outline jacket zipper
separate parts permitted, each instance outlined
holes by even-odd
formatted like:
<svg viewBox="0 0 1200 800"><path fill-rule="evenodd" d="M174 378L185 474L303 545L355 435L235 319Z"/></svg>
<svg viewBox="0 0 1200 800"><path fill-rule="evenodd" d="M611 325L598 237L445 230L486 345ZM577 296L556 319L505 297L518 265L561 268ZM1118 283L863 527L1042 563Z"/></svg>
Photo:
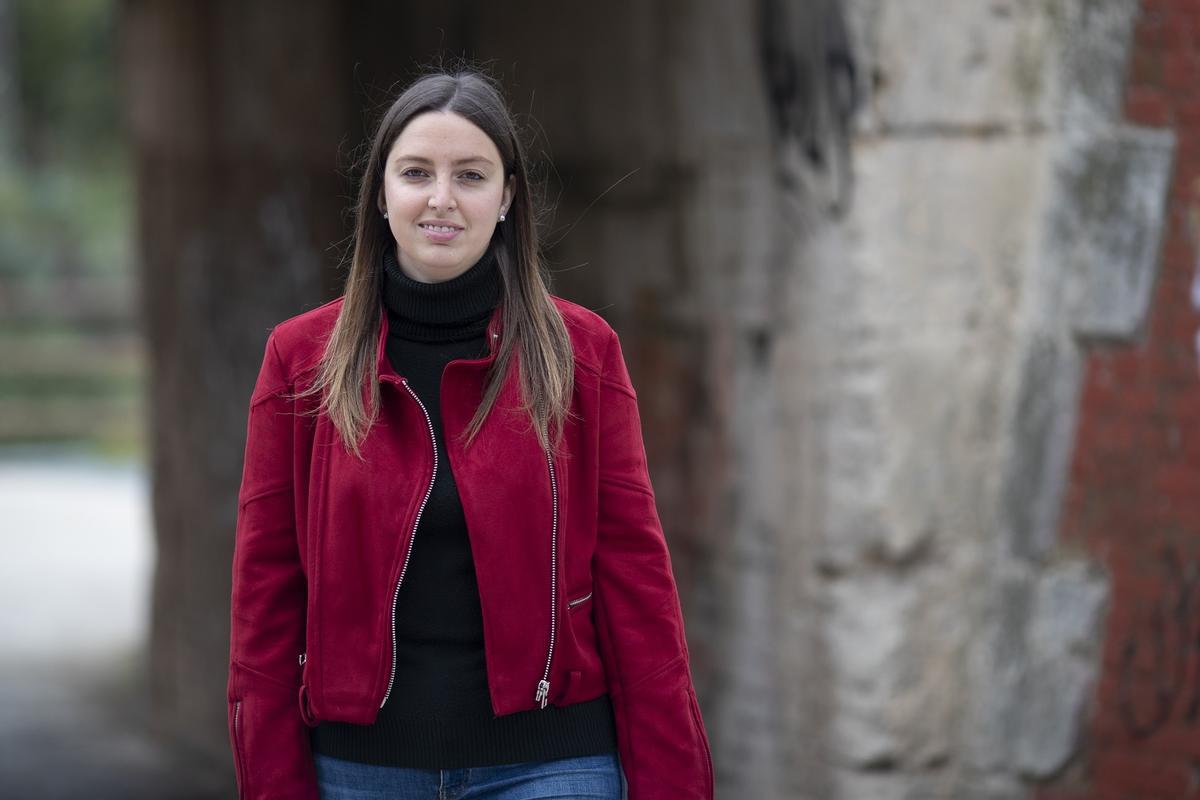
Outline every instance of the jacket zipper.
<svg viewBox="0 0 1200 800"><path fill-rule="evenodd" d="M549 645L543 674L538 684L535 699L543 710L546 706L551 686L549 678L557 632L557 556L558 500L557 482L551 452L547 448L546 455L552 491L551 570L551 586L550 607L551 617ZM391 615L392 663L388 686L380 706L385 705L393 687L396 669L395 606L407 570L420 520L432 492L438 466L438 460L433 425L426 407L409 385L407 380L402 380L402 384L420 407L425 417L433 451L433 468L430 481L414 522L409 544L393 596Z"/></svg>
<svg viewBox="0 0 1200 800"><path fill-rule="evenodd" d="M592 593L590 592L584 596L575 599L568 602L568 609L573 608L585 602L592 597Z"/></svg>
<svg viewBox="0 0 1200 800"><path fill-rule="evenodd" d="M402 568L394 592L391 613L392 664L387 689L380 705L381 709L385 705L393 687L396 671L397 645L395 637L395 610L400 589L404 579L412 552L418 526L424 510L431 496L438 467L438 459L434 429L429 413L423 403L405 379L401 383L417 403L425 416L433 453L433 468L430 481L414 521L412 532Z"/></svg>
<svg viewBox="0 0 1200 800"><path fill-rule="evenodd" d="M550 638L544 671L535 695L535 701L540 703L540 708L544 709L547 705L550 688L549 676L556 639L557 579L557 541L558 519L558 498L557 485L551 452L547 448L546 455L552 492L551 572L550 621Z"/></svg>

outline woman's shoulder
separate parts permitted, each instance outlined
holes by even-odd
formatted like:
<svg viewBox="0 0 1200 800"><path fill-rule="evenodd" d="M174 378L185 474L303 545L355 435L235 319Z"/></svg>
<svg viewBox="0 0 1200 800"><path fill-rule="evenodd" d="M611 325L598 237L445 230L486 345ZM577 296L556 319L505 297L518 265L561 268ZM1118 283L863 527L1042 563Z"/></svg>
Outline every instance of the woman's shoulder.
<svg viewBox="0 0 1200 800"><path fill-rule="evenodd" d="M293 378L318 363L323 354L326 342L336 323L343 303L343 297L339 297L324 304L281 321L272 329L269 346L274 348L284 372L289 378Z"/></svg>
<svg viewBox="0 0 1200 800"><path fill-rule="evenodd" d="M321 305L285 319L275 326L274 332L277 337L302 336L307 336L315 332L328 332L335 324L343 303L344 297L340 296Z"/></svg>
<svg viewBox="0 0 1200 800"><path fill-rule="evenodd" d="M550 296L560 313L570 337L575 356L576 365L589 369L596 374L600 374L611 346L618 337L610 324L599 314L583 306L555 295Z"/></svg>

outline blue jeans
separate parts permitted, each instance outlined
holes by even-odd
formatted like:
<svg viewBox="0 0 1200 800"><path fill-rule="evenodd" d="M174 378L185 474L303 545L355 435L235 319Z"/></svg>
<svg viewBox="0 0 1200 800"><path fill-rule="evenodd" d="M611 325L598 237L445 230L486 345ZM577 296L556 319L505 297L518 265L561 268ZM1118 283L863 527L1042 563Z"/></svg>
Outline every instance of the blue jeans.
<svg viewBox="0 0 1200 800"><path fill-rule="evenodd" d="M626 793L624 778L617 754L610 754L464 769L426 769L380 766L338 759L315 752L314 757L321 800L620 800Z"/></svg>

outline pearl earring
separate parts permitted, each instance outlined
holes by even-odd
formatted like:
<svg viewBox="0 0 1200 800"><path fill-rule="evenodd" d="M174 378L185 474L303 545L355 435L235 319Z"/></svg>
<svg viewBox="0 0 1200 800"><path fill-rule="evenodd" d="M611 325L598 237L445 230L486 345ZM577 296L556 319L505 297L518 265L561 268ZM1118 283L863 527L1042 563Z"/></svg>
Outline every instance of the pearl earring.
<svg viewBox="0 0 1200 800"><path fill-rule="evenodd" d="M388 212L384 211L382 215L384 219L388 219Z"/></svg>
<svg viewBox="0 0 1200 800"><path fill-rule="evenodd" d="M505 214L503 213L502 212L499 216L499 221L501 221L501 222L505 220Z"/></svg>

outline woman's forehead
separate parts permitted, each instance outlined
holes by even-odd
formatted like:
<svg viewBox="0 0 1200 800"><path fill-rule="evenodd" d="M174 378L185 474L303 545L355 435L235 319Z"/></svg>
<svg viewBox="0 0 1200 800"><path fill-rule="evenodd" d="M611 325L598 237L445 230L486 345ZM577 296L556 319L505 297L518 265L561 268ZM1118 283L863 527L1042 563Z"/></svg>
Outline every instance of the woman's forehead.
<svg viewBox="0 0 1200 800"><path fill-rule="evenodd" d="M438 111L423 113L413 118L404 128L394 142L389 155L389 160L397 159L432 162L446 162L456 165L466 164L472 161L498 163L499 153L495 145L485 132L469 120L453 112Z"/></svg>

